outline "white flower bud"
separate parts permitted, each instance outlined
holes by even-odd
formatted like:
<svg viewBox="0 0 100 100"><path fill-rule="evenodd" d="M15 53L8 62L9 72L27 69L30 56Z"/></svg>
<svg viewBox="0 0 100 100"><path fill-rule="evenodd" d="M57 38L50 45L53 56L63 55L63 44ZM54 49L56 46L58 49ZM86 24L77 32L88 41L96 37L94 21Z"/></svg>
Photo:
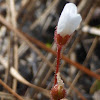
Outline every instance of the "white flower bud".
<svg viewBox="0 0 100 100"><path fill-rule="evenodd" d="M75 4L71 3L67 3L64 8L59 19L57 27L57 34L61 34L59 35L63 37L66 36L67 34L70 35L76 30L76 29L79 25L82 19L80 15L80 14L77 13L77 8Z"/></svg>

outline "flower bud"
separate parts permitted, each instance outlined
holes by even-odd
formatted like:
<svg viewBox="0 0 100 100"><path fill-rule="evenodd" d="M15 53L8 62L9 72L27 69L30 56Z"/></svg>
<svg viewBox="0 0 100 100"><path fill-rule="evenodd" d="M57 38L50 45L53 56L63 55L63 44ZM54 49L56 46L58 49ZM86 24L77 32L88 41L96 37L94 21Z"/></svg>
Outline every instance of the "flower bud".
<svg viewBox="0 0 100 100"><path fill-rule="evenodd" d="M55 34L55 39L56 43L60 45L64 45L69 39L73 32L76 30L80 23L82 19L80 15L80 14L77 13L77 8L75 4L71 3L67 3L64 8L60 16L57 27Z"/></svg>
<svg viewBox="0 0 100 100"><path fill-rule="evenodd" d="M64 8L59 19L57 27L57 34L59 34L63 37L67 35L71 35L76 29L79 25L82 19L80 15L80 14L77 13L77 8L75 4L71 3L67 3Z"/></svg>
<svg viewBox="0 0 100 100"><path fill-rule="evenodd" d="M59 100L65 98L66 92L63 86L62 86L58 84L56 84L51 90L51 95L53 100Z"/></svg>

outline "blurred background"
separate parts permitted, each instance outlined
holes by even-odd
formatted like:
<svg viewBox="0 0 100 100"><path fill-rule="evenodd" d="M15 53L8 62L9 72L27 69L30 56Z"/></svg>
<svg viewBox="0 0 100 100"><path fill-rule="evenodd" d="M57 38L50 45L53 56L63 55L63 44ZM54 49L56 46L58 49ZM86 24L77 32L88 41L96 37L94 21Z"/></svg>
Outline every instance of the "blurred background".
<svg viewBox="0 0 100 100"><path fill-rule="evenodd" d="M54 77L56 62L56 45L54 41L54 32L57 25L58 20L62 10L65 4L71 2L76 4L78 8L78 13L80 13L82 17L82 21L80 26L78 28L74 33L69 43L63 48L62 53L66 59L61 59L60 68L61 76L64 82L66 90L69 94L65 96L69 100L100 100L100 37L99 39L100 33L100 0L0 0L0 79L15 92L26 100L50 100L50 95L49 93L53 85L54 81ZM15 95L11 94L9 89L2 85L0 80L0 100L16 100ZM72 87L71 83L75 83ZM81 69L84 67L84 70Z"/></svg>

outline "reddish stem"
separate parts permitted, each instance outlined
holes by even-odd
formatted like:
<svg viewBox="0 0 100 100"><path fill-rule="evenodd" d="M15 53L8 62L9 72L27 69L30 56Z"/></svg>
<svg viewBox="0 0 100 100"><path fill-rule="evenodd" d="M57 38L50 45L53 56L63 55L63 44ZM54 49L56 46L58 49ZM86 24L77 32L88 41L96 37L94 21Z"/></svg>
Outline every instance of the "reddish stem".
<svg viewBox="0 0 100 100"><path fill-rule="evenodd" d="M56 70L55 77L55 81L54 85L58 84L57 83L57 74L59 70L60 57L60 54L62 46L58 45L57 46L57 61Z"/></svg>

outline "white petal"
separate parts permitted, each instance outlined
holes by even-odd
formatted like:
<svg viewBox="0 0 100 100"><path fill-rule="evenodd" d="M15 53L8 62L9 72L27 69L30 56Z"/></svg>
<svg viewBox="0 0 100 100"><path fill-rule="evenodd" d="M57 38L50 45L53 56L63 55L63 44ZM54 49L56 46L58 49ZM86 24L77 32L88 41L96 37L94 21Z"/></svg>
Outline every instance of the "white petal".
<svg viewBox="0 0 100 100"><path fill-rule="evenodd" d="M77 14L77 15L73 17L70 23L70 28L71 26L70 30L71 28L70 33L70 34L74 32L77 28L82 20L81 16L79 15L81 14Z"/></svg>
<svg viewBox="0 0 100 100"><path fill-rule="evenodd" d="M71 3L67 3L64 8L63 11L64 12L72 13L76 14L77 12L77 8L75 4Z"/></svg>
<svg viewBox="0 0 100 100"><path fill-rule="evenodd" d="M76 5L72 3L67 3L69 4L66 4L62 12L58 22L57 29L57 34L59 34L63 37L67 35L68 33L69 35L72 34L74 32L80 23L82 19L80 15L81 14L77 14L77 9Z"/></svg>

